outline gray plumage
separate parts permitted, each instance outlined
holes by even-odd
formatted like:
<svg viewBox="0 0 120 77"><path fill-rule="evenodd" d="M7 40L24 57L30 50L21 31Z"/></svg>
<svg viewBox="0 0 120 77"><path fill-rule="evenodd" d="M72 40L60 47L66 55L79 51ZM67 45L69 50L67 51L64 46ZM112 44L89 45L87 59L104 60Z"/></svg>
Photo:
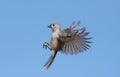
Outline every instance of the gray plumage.
<svg viewBox="0 0 120 77"><path fill-rule="evenodd" d="M46 42L42 45L47 48L48 47L51 51L52 49L53 53L46 63L45 65L47 69L48 68L49 68L53 61L58 51L68 54L76 54L80 52L87 51L85 50L89 49L90 45L88 44L92 42L88 40L92 39L87 37L87 36L89 33L90 32L86 32L86 28L82 27L84 28L76 28L79 26L80 22L77 23L73 22L73 24L69 27L67 29L61 30L60 25L58 24L50 24L49 29L50 27L52 31L52 35L51 39L50 44Z"/></svg>

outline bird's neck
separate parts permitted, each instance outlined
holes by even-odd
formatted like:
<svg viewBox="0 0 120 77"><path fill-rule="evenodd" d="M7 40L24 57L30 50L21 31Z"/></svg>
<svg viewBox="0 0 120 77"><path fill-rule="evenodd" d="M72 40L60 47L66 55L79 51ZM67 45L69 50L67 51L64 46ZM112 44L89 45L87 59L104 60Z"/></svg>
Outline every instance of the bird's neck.
<svg viewBox="0 0 120 77"><path fill-rule="evenodd" d="M52 37L57 38L58 38L61 31L62 30L58 29L52 32Z"/></svg>

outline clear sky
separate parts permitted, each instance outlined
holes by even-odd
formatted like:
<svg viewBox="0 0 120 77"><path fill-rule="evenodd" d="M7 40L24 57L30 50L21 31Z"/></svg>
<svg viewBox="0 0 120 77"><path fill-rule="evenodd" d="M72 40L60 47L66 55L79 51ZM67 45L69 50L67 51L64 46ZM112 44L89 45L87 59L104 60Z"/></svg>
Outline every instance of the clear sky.
<svg viewBox="0 0 120 77"><path fill-rule="evenodd" d="M1 0L0 3L0 77L120 77L120 0ZM58 53L51 67L47 70L43 67L44 64L51 54L50 50L43 49L42 46L43 43L50 40L51 32L47 27L50 23L57 23L61 24L62 29L64 29L70 25L73 21L80 21L81 23L81 27L86 27L90 34L89 36L93 37L91 46L92 46L88 51L75 55L67 55L60 53Z"/></svg>

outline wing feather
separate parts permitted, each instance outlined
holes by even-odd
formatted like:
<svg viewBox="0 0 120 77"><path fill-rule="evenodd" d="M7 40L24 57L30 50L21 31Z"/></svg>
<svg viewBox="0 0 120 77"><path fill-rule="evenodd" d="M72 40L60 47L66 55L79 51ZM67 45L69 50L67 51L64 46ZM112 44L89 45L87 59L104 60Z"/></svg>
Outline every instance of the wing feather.
<svg viewBox="0 0 120 77"><path fill-rule="evenodd" d="M87 37L89 33L90 32L86 32L86 28L85 27L77 29L76 27L79 26L79 23L73 23L72 26L71 26L68 28L63 30L59 36L60 40L64 42L64 44L62 48L62 52L66 53L67 54L76 54L76 53L85 51L89 49L90 45L89 44L91 43L90 39L92 39Z"/></svg>

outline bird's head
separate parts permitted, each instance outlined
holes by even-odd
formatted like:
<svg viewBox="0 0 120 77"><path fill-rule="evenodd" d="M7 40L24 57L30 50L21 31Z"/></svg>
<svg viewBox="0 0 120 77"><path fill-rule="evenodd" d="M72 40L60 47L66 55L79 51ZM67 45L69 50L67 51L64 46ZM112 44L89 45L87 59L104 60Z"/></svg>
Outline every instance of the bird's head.
<svg viewBox="0 0 120 77"><path fill-rule="evenodd" d="M50 24L48 27L49 29L50 27L53 32L56 31L60 30L60 25L58 24Z"/></svg>

